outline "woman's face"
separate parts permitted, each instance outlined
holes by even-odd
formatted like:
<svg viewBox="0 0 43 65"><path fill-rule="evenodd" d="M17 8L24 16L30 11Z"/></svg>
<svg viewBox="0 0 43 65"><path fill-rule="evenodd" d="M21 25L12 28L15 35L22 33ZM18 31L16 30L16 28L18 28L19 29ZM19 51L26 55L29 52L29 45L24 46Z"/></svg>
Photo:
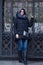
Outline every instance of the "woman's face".
<svg viewBox="0 0 43 65"><path fill-rule="evenodd" d="M24 15L24 10L21 10L21 15Z"/></svg>

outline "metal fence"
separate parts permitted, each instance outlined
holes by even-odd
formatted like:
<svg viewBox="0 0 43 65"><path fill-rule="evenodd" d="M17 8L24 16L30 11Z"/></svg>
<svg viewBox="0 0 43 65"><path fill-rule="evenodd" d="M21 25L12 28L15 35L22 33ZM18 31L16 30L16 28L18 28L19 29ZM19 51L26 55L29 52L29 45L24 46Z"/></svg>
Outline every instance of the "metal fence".
<svg viewBox="0 0 43 65"><path fill-rule="evenodd" d="M17 1L17 0L0 0L0 57L8 57L9 58L9 57L12 57L12 58L15 57L15 58L18 57L18 51L17 51L17 47L18 47L17 43L15 42L15 34L14 34L14 21L15 21L15 19L13 20L13 16L15 18L15 16L16 14L15 14L17 10L20 10L21 8L24 7L28 15L28 17L30 21L31 15L33 15L36 18L37 21L37 23L35 22L33 27L33 31L32 30L31 28L29 28L30 29L30 35L31 35L31 37L29 41L29 46L28 46L28 56L29 58L43 58L43 23L42 22L43 22L43 2L35 1L35 0L31 1L20 0L20 1ZM24 4L24 2L26 3ZM35 33L33 34L33 32ZM20 4L18 5L18 4ZM25 4L27 4L25 5ZM39 5L39 4L41 4ZM40 10L40 11L39 10ZM39 34L40 33L40 34Z"/></svg>

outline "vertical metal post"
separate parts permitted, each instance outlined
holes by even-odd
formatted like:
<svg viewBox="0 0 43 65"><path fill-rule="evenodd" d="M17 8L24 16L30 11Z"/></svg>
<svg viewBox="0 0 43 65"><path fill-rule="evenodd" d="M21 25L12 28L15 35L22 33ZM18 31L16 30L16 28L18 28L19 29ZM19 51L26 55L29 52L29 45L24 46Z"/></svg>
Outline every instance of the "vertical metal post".
<svg viewBox="0 0 43 65"><path fill-rule="evenodd" d="M35 18L35 0L32 0L32 14Z"/></svg>
<svg viewBox="0 0 43 65"><path fill-rule="evenodd" d="M12 32L13 24L13 0L11 0L11 56L12 54L12 34L13 30Z"/></svg>
<svg viewBox="0 0 43 65"><path fill-rule="evenodd" d="M35 19L35 0L32 0L32 14L34 17ZM32 29L33 31L33 35L35 31L34 30L34 23Z"/></svg>
<svg viewBox="0 0 43 65"><path fill-rule="evenodd" d="M32 14L34 17L35 19L35 0L32 0ZM35 23L34 21L32 28L33 33L32 40L33 45L34 43L34 31L35 33L34 24ZM33 46L32 45L32 47L33 47ZM33 54L33 53L32 52L32 54ZM34 57L34 56L33 55L33 57Z"/></svg>
<svg viewBox="0 0 43 65"><path fill-rule="evenodd" d="M2 4L3 0L0 0L0 56L2 52Z"/></svg>

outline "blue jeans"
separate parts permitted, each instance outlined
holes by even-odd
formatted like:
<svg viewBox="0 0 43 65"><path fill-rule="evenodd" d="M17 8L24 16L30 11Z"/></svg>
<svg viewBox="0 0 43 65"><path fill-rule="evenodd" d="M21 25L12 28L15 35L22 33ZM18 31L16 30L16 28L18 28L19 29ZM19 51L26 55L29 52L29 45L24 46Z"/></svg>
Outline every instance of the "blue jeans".
<svg viewBox="0 0 43 65"><path fill-rule="evenodd" d="M26 40L22 39L19 39L18 42L18 51L26 51L27 53L28 45L28 40L24 39Z"/></svg>

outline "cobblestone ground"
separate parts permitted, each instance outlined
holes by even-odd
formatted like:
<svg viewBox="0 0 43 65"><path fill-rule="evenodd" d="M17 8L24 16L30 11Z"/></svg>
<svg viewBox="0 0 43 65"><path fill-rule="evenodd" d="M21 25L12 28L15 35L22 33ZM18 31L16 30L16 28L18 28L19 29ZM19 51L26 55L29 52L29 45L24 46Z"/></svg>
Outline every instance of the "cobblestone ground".
<svg viewBox="0 0 43 65"><path fill-rule="evenodd" d="M17 62L19 61L0 61L0 65L25 65L22 63ZM26 65L43 65L43 62L39 61L38 62L32 61L28 61L28 64Z"/></svg>

